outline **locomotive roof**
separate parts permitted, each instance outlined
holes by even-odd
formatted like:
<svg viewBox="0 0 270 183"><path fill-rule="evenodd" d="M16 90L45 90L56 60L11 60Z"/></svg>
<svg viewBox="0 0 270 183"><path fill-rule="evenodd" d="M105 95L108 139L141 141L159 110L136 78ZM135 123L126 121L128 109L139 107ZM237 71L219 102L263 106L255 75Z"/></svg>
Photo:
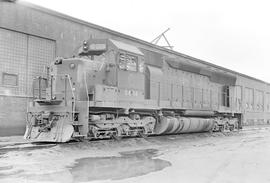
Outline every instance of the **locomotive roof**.
<svg viewBox="0 0 270 183"><path fill-rule="evenodd" d="M121 33L95 24L76 18L73 17L59 12L46 8L27 2L20 2L20 4L28 7L42 12L51 15L64 19L71 21L102 31L109 33L109 34L124 38L131 41L135 41L136 42L153 48L162 51L181 57L191 60L198 63L218 69L231 74L235 74L254 80L270 85L270 83L264 81L244 74L225 68L203 60L192 57L182 53L165 48L148 42L131 36L126 34Z"/></svg>
<svg viewBox="0 0 270 183"><path fill-rule="evenodd" d="M144 55L138 48L132 45L128 44L118 41L110 39L109 39L118 49L126 51L140 55Z"/></svg>

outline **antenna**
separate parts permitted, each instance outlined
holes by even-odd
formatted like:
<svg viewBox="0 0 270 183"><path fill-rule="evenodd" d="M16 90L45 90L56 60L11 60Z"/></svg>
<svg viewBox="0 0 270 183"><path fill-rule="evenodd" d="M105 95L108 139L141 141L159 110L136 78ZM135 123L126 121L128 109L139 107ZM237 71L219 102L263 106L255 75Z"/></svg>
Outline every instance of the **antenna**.
<svg viewBox="0 0 270 183"><path fill-rule="evenodd" d="M172 50L173 50L173 46L171 46L168 40L165 35L165 33L169 31L171 29L169 28L168 28L153 40L150 42L153 44L157 45L157 44L162 37L163 37L167 44L167 46L161 46L167 48L168 48Z"/></svg>

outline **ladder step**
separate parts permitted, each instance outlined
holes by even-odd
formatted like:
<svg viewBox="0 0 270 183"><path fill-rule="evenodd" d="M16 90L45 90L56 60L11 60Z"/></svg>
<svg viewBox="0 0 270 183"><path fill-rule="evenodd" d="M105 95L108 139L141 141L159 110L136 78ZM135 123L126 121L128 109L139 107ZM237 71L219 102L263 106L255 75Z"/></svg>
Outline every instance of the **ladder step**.
<svg viewBox="0 0 270 183"><path fill-rule="evenodd" d="M82 124L78 124L74 123L71 125L76 126L84 126Z"/></svg>
<svg viewBox="0 0 270 183"><path fill-rule="evenodd" d="M86 137L86 135L75 135L71 137L76 138Z"/></svg>

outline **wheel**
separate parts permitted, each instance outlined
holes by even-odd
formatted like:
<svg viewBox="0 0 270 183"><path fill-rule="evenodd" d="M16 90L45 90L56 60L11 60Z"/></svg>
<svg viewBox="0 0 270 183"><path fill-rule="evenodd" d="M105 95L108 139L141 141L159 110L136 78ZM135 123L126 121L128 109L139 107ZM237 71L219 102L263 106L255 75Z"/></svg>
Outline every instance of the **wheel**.
<svg viewBox="0 0 270 183"><path fill-rule="evenodd" d="M228 122L226 122L224 128L224 130L230 130L230 126Z"/></svg>
<svg viewBox="0 0 270 183"><path fill-rule="evenodd" d="M143 138L147 138L148 137L147 130L146 131L145 127L141 129L142 130L138 132L138 135Z"/></svg>
<svg viewBox="0 0 270 183"><path fill-rule="evenodd" d="M98 134L97 136L98 128L94 126L90 126L89 129L88 134L88 138L92 140L97 138Z"/></svg>
<svg viewBox="0 0 270 183"><path fill-rule="evenodd" d="M121 132L121 128L119 127L117 128L116 128L115 132L111 134L111 138L118 141L122 139L121 135L122 133Z"/></svg>
<svg viewBox="0 0 270 183"><path fill-rule="evenodd" d="M235 125L230 125L229 128L230 131L233 131L235 127L233 126Z"/></svg>
<svg viewBox="0 0 270 183"><path fill-rule="evenodd" d="M120 136L115 135L117 134L113 134L111 135L112 139L119 141L123 138Z"/></svg>
<svg viewBox="0 0 270 183"><path fill-rule="evenodd" d="M238 122L236 122L234 126L234 128L235 130L239 130Z"/></svg>
<svg viewBox="0 0 270 183"><path fill-rule="evenodd" d="M218 132L219 130L219 126L217 122L215 122L211 131L214 132Z"/></svg>
<svg viewBox="0 0 270 183"><path fill-rule="evenodd" d="M224 132L225 126L224 125L220 125L219 128L219 132Z"/></svg>

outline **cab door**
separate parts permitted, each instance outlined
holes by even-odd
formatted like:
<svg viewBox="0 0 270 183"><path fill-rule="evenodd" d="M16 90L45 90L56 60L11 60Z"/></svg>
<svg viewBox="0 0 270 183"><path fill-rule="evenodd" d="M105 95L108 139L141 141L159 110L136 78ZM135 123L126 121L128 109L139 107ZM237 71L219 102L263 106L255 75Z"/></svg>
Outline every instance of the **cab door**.
<svg viewBox="0 0 270 183"><path fill-rule="evenodd" d="M242 86L235 86L235 96L234 100L235 104L235 109L239 112L241 112L242 106Z"/></svg>

